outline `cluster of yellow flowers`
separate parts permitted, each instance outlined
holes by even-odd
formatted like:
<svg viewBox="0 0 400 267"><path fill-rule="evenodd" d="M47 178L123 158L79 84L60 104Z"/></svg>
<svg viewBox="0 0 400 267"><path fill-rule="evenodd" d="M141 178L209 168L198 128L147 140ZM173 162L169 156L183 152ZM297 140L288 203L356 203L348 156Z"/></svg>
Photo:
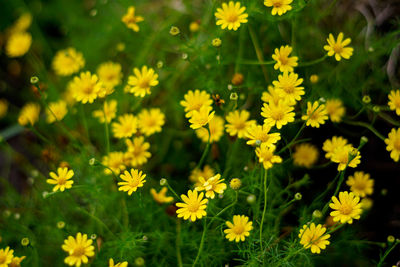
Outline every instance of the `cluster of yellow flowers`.
<svg viewBox="0 0 400 267"><path fill-rule="evenodd" d="M21 262L25 259L25 256L20 257L14 256L14 250L7 246L5 249L0 249L0 266L9 267L19 267L21 266Z"/></svg>
<svg viewBox="0 0 400 267"><path fill-rule="evenodd" d="M31 34L27 31L31 25L32 21L32 15L28 13L24 13L19 17L17 21L15 21L13 25L7 29L7 42L5 47L6 53L8 57L13 58L20 57L26 54L29 50L31 46L32 42L32 38Z"/></svg>

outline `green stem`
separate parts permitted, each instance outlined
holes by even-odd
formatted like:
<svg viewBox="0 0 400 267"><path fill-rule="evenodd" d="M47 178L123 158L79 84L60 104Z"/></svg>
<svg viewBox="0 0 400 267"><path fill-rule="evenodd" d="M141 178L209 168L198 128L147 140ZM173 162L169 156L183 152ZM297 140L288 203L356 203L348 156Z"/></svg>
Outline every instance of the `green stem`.
<svg viewBox="0 0 400 267"><path fill-rule="evenodd" d="M293 144L300 134L305 127L306 123L305 121L299 130L296 134L294 138L284 147L277 153L278 155L285 151L287 149Z"/></svg>
<svg viewBox="0 0 400 267"><path fill-rule="evenodd" d="M210 146L210 139L211 135L208 124L206 127L206 128L208 132L208 139L206 147L198 164L196 167L196 169L200 169L208 153Z"/></svg>
<svg viewBox="0 0 400 267"><path fill-rule="evenodd" d="M322 57L312 61L302 63L297 66L299 67L305 67L317 64L323 62L328 56L327 54Z"/></svg>
<svg viewBox="0 0 400 267"><path fill-rule="evenodd" d="M169 190L175 195L178 200L182 201L182 200L179 196L173 189L169 184L168 181L167 181L166 185Z"/></svg>
<svg viewBox="0 0 400 267"><path fill-rule="evenodd" d="M393 118L386 114L382 112L379 112L378 115L380 117L393 125L397 126L398 127L400 126L400 122L397 121L393 119Z"/></svg>
<svg viewBox="0 0 400 267"><path fill-rule="evenodd" d="M248 27L251 39L256 53L257 58L260 63L263 62L264 62L263 55L262 51L259 45L257 37L253 29L249 24ZM267 71L264 65L260 64L264 77L267 83L269 82L268 80L268 76Z"/></svg>
<svg viewBox="0 0 400 267"><path fill-rule="evenodd" d="M81 103L80 108L82 119L82 120L86 134L87 135L88 143L91 145L90 137L89 132L87 121L86 119L86 115L84 109L84 105L82 104Z"/></svg>
<svg viewBox="0 0 400 267"><path fill-rule="evenodd" d="M179 219L177 219L176 232L177 232L176 237L176 250L178 266L181 267L183 266L182 261L181 253L180 249L181 233L181 220Z"/></svg>
<svg viewBox="0 0 400 267"><path fill-rule="evenodd" d="M261 251L263 254L263 245L262 240L263 226L265 215L267 204L267 195L268 191L267 184L267 175L268 171L266 170L264 170L264 204L262 216L260 227L260 241ZM262 171L261 172L262 174Z"/></svg>
<svg viewBox="0 0 400 267"><path fill-rule="evenodd" d="M109 131L107 119L105 109L103 105L104 121L105 132L106 142L106 146L107 156L110 152L110 142Z"/></svg>
<svg viewBox="0 0 400 267"><path fill-rule="evenodd" d="M196 266L197 263L199 259L201 252L203 248L205 237L207 229L207 223L206 221L207 217L205 217L203 223L203 231L198 252L196 257L192 265L192 267Z"/></svg>
<svg viewBox="0 0 400 267"><path fill-rule="evenodd" d="M357 122L359 121L354 122L352 121L344 120L343 122L350 125L358 126L363 127L369 130L382 140L384 141L385 139L385 137L381 134L374 128L370 125L366 123L362 122Z"/></svg>
<svg viewBox="0 0 400 267"><path fill-rule="evenodd" d="M377 267L381 267L383 265L384 261L389 254L397 245L398 244L400 243L399 241L395 241L393 245L388 249L386 251L383 256L384 257L381 257L379 262L377 266Z"/></svg>
<svg viewBox="0 0 400 267"><path fill-rule="evenodd" d="M53 144L52 143L50 140L40 133L33 127L35 126L29 125L29 127L31 130L33 132L43 141L49 144Z"/></svg>

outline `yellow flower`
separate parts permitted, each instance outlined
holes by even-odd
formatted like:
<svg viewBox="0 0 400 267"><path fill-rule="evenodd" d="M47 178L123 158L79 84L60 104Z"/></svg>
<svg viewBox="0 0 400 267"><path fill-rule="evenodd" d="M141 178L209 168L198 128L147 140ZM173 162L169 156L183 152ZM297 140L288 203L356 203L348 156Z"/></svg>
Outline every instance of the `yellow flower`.
<svg viewBox="0 0 400 267"><path fill-rule="evenodd" d="M162 126L164 125L165 121L165 115L163 114L159 108L153 108L149 110L143 109L138 116L138 126L140 130L145 136L149 136L157 132L161 132L162 130Z"/></svg>
<svg viewBox="0 0 400 267"><path fill-rule="evenodd" d="M7 267L12 261L13 257L13 253L14 251L7 246L5 249L0 249L0 267Z"/></svg>
<svg viewBox="0 0 400 267"><path fill-rule="evenodd" d="M271 146L277 143L281 138L280 133L270 133L271 127L270 125L265 125L267 124L259 125L255 124L251 126L247 130L246 137L251 140L246 141L248 145L259 145L263 143L267 143L267 146Z"/></svg>
<svg viewBox="0 0 400 267"><path fill-rule="evenodd" d="M318 255L321 251L321 249L325 249L327 245L331 244L329 243L331 242L327 240L330 238L330 234L326 234L326 228L319 224L316 227L314 223L311 223L309 226L304 224L303 229L300 229L298 237L300 238L300 244L302 244L306 249L310 248L312 253L317 253Z"/></svg>
<svg viewBox="0 0 400 267"><path fill-rule="evenodd" d="M229 112L227 116L226 117L227 124L225 125L226 129L227 132L232 136L236 136L239 138L244 138L250 126L254 125L256 122L253 120L249 120L250 114L247 110L241 110L243 111L234 110L236 111Z"/></svg>
<svg viewBox="0 0 400 267"><path fill-rule="evenodd" d="M126 26L136 32L140 31L139 30L139 26L136 24L143 21L145 19L141 16L135 16L135 8L134 6L130 6L127 11L127 12L122 18L122 22L125 23Z"/></svg>
<svg viewBox="0 0 400 267"><path fill-rule="evenodd" d="M328 99L326 102L326 110L329 117L332 122L340 122L345 113L345 109L343 105L343 102L339 99Z"/></svg>
<svg viewBox="0 0 400 267"><path fill-rule="evenodd" d="M347 139L346 139L342 137L333 136L332 139L327 139L323 144L323 148L322 148L326 153L325 157L328 159L330 159L334 153L335 149L344 147L348 143Z"/></svg>
<svg viewBox="0 0 400 267"><path fill-rule="evenodd" d="M187 194L187 196L183 194L181 196L183 202L179 202L175 205L180 209L177 209L176 214L177 212L177 217L179 218L183 217L184 220L188 220L190 218L191 221L195 223L196 219L200 219L207 214L206 211L208 199L203 199L204 195L202 191L199 195L196 190L189 190Z"/></svg>
<svg viewBox="0 0 400 267"><path fill-rule="evenodd" d="M46 109L47 121L46 119L47 123L52 123L55 121L60 121L64 118L68 111L67 108L67 104L65 101L61 100L57 101L59 102L53 102L49 103L49 107L50 108Z"/></svg>
<svg viewBox="0 0 400 267"><path fill-rule="evenodd" d="M350 167L355 168L360 162L361 156L359 151L355 149L352 145L344 145L346 146L336 148L333 153L331 158L331 162L332 161L339 164L338 167L338 171L342 171L343 170L347 168L345 167Z"/></svg>
<svg viewBox="0 0 400 267"><path fill-rule="evenodd" d="M220 140L224 133L224 119L221 117L216 115L210 120L209 124L210 136L210 143L217 142ZM209 134L207 129L203 127L198 129L197 128L196 133L197 137L201 139L202 141L207 143L208 142Z"/></svg>
<svg viewBox="0 0 400 267"><path fill-rule="evenodd" d="M373 204L373 200L370 198L366 197L362 199L360 203L363 210L368 210L372 208Z"/></svg>
<svg viewBox="0 0 400 267"><path fill-rule="evenodd" d="M12 258L12 262L7 266L9 267L21 267L21 262L27 257L23 256L21 257L14 257ZM1 267L1 263L0 265Z"/></svg>
<svg viewBox="0 0 400 267"><path fill-rule="evenodd" d="M351 43L351 39L349 38L343 40L344 35L341 31L338 36L337 40L335 40L333 35L329 33L329 38L327 39L328 45L325 45L324 48L327 52L328 56L332 56L335 55L335 59L339 62L343 56L344 59L348 59L352 56L353 52L353 48L351 47L345 47Z"/></svg>
<svg viewBox="0 0 400 267"><path fill-rule="evenodd" d="M314 84L316 84L319 80L319 76L315 74L312 74L309 79L310 79L310 82Z"/></svg>
<svg viewBox="0 0 400 267"><path fill-rule="evenodd" d="M281 97L280 90L272 86L268 86L268 91L262 93L262 95L261 100L266 103L270 103L271 102L275 104L276 105L278 104L280 100L285 100Z"/></svg>
<svg viewBox="0 0 400 267"><path fill-rule="evenodd" d="M118 117L118 122L116 122L112 123L112 130L116 138L128 138L130 137L137 132L137 126L138 122L136 117L134 115L130 114L125 114L123 115Z"/></svg>
<svg viewBox="0 0 400 267"><path fill-rule="evenodd" d="M154 188L151 188L150 192L153 198L157 203L161 204L165 203L169 203L173 201L174 199L174 198L170 196L166 196L166 192L168 191L167 187L163 187L158 194Z"/></svg>
<svg viewBox="0 0 400 267"><path fill-rule="evenodd" d="M347 185L350 186L350 190L354 193L354 195L361 197L364 197L373 193L374 180L370 179L370 175L361 171L354 173L354 176L349 176L348 180L346 182Z"/></svg>
<svg viewBox="0 0 400 267"><path fill-rule="evenodd" d="M271 11L271 14L275 16L277 14L280 16L284 14L288 11L292 9L293 8L289 5L291 4L293 0L264 0L264 5L268 7L273 7Z"/></svg>
<svg viewBox="0 0 400 267"><path fill-rule="evenodd" d="M193 169L189 177L189 180L194 183L196 187L201 185L200 181L199 183L199 178L202 177L207 180L215 175L214 171L209 165L205 165L203 168L203 170L199 169Z"/></svg>
<svg viewBox="0 0 400 267"><path fill-rule="evenodd" d="M306 113L308 114L302 116L301 119L306 121L306 126L309 126L319 128L321 124L322 126L328 118L326 109L324 104L319 105L318 101L313 102L315 103L307 102L307 109Z"/></svg>
<svg viewBox="0 0 400 267"><path fill-rule="evenodd" d="M109 154L103 157L102 162L103 165L109 167L104 169L105 174L110 174L113 172L117 175L119 175L121 171L125 170L126 169L125 162L125 154L122 152L110 152Z"/></svg>
<svg viewBox="0 0 400 267"><path fill-rule="evenodd" d="M133 139L133 141L126 139L126 144L128 148L128 150L125 155L125 160L133 167L139 166L142 165L148 161L149 160L147 159L151 157L151 153L147 151L150 147L149 143L144 141L144 137L140 136Z"/></svg>
<svg viewBox="0 0 400 267"><path fill-rule="evenodd" d="M7 56L12 58L16 57L20 57L24 55L29 51L32 41L32 37L29 33L25 32L16 32L11 35L7 41L5 48L5 49Z"/></svg>
<svg viewBox="0 0 400 267"><path fill-rule="evenodd" d="M262 146L256 148L256 154L259 159L259 162L263 164L264 169L266 169L266 170L273 167L273 164L282 162L282 158L280 156L276 155L274 155L274 152L276 148L275 146L267 146L266 142L260 145Z"/></svg>
<svg viewBox="0 0 400 267"><path fill-rule="evenodd" d="M63 50L58 51L54 57L52 63L52 67L56 74L60 76L68 76L79 71L80 69L84 67L85 63L82 53L76 51L74 47L70 47Z"/></svg>
<svg viewBox="0 0 400 267"><path fill-rule="evenodd" d="M81 266L82 262L84 264L88 263L88 257L93 257L95 253L94 252L93 240L87 238L87 234L82 234L78 232L75 239L73 236L69 236L68 239L65 239L62 248L64 251L68 252L69 255L65 258L64 262L71 266L75 265L77 267Z"/></svg>
<svg viewBox="0 0 400 267"><path fill-rule="evenodd" d="M400 128L397 129L397 130L393 128L389 134L388 135L388 139L387 137L384 141L387 145L386 150L390 152L390 157L396 162L398 162L400 157Z"/></svg>
<svg viewBox="0 0 400 267"><path fill-rule="evenodd" d="M192 21L189 26L189 30L192 32L196 32L200 29L200 25L198 21Z"/></svg>
<svg viewBox="0 0 400 267"><path fill-rule="evenodd" d="M114 261L111 257L109 260L109 267L128 267L128 262L126 261L120 263L114 264Z"/></svg>
<svg viewBox="0 0 400 267"><path fill-rule="evenodd" d="M221 25L222 30L223 29L228 28L229 30L233 30L235 31L240 27L241 23L247 23L247 19L248 15L249 14L245 13L246 8L245 7L241 7L240 2L235 2L231 1L227 4L228 3L222 3L222 8L217 8L217 12L215 14L216 19L217 17L216 25Z"/></svg>
<svg viewBox="0 0 400 267"><path fill-rule="evenodd" d="M289 73L285 71L283 74L278 76L278 81L273 81L273 84L279 91L280 96L288 101L290 105L294 105L297 101L301 100L301 96L305 94L304 89L304 87L298 86L302 84L303 80L302 78L298 78L298 74L294 73Z"/></svg>
<svg viewBox="0 0 400 267"><path fill-rule="evenodd" d="M200 191L206 191L205 196L208 198L214 199L215 197L215 193L222 194L227 187L226 183L221 183L225 180L224 179L220 179L222 175L218 174L214 176L207 179L203 178L204 177L199 177L199 182L201 185L196 187L195 190Z"/></svg>
<svg viewBox="0 0 400 267"><path fill-rule="evenodd" d="M212 107L208 106L202 106L199 111L193 111L193 113L189 121L191 123L190 128L194 129L198 129L208 124L212 119L214 115L215 111L212 111Z"/></svg>
<svg viewBox="0 0 400 267"><path fill-rule="evenodd" d="M145 179L146 175L141 173L143 172L136 169L131 169L129 173L126 169L123 174L120 174L120 178L124 181L122 182L118 182L119 189L117 190L121 191L128 192L128 195L132 195L132 193L137 191L136 190L140 187L144 187L143 186L146 181Z"/></svg>
<svg viewBox="0 0 400 267"><path fill-rule="evenodd" d="M74 175L74 171L70 170L66 167L62 168L58 168L57 170L57 174L54 172L50 172L49 174L51 178L52 179L48 179L45 181L49 184L55 184L54 189L53 187L53 192L59 190L62 192L66 189L67 189L71 188L74 181L70 180Z"/></svg>
<svg viewBox="0 0 400 267"><path fill-rule="evenodd" d="M7 114L8 106L8 101L5 99L0 99L0 118L2 118Z"/></svg>
<svg viewBox="0 0 400 267"><path fill-rule="evenodd" d="M332 198L332 202L328 205L334 210L330 214L333 218L334 222L340 221L340 223L348 223L352 225L353 219L359 219L362 211L359 197L350 192L344 191L346 192L339 192L339 200L334 195Z"/></svg>
<svg viewBox="0 0 400 267"><path fill-rule="evenodd" d="M277 62L274 66L275 71L276 70L278 69L282 72L293 72L294 68L292 67L296 67L298 65L297 60L298 62L298 57L289 57L289 56L292 51L292 47L291 47L287 45L286 46L282 46L278 49L279 48L275 48L275 52L272 56L273 60Z"/></svg>
<svg viewBox="0 0 400 267"><path fill-rule="evenodd" d="M264 102L262 109L261 116L265 118L264 120L264 124L273 126L276 125L277 129L281 129L282 127L283 126L289 123L294 121L294 119L295 113L293 112L294 108L294 107L288 105L287 102L281 100L276 104L272 102L268 104Z"/></svg>
<svg viewBox="0 0 400 267"><path fill-rule="evenodd" d="M39 119L40 109L40 105L36 103L26 103L28 104L24 105L20 112L18 119L18 123L23 126L27 125L28 123L33 126L38 120Z"/></svg>
<svg viewBox="0 0 400 267"><path fill-rule="evenodd" d="M100 123L104 123L106 118L107 122L108 123L109 123L116 117L117 107L117 101L115 100L111 100L109 101L105 101L103 105L103 109L96 110L92 112L93 117L98 118L100 122Z"/></svg>
<svg viewBox="0 0 400 267"><path fill-rule="evenodd" d="M234 215L233 218L233 223L229 222L231 221L226 221L226 225L228 226L228 229L225 229L224 232L226 234L226 238L230 241L236 240L235 241L235 242L244 241L246 236L247 238L250 234L250 232L253 228L252 223L247 216L241 215Z"/></svg>
<svg viewBox="0 0 400 267"><path fill-rule="evenodd" d="M147 94L151 93L150 89L155 86L158 85L158 74L156 74L152 68L148 68L147 66L143 66L141 70L137 68L133 68L134 75L130 75L128 78L129 92L135 94L133 95L143 97Z"/></svg>
<svg viewBox="0 0 400 267"><path fill-rule="evenodd" d="M98 79L97 75L93 74L93 75L88 71L86 72L81 72L79 76L75 76L69 84L70 89L76 101L81 102L84 104L89 103L93 103L96 98L105 96L105 91L102 83Z"/></svg>
<svg viewBox="0 0 400 267"><path fill-rule="evenodd" d="M295 165L300 166L307 168L309 168L317 162L319 153L317 148L313 145L308 143L304 143L299 145L298 144L295 148L295 152L293 154L293 160Z"/></svg>
<svg viewBox="0 0 400 267"><path fill-rule="evenodd" d="M242 183L240 179L238 178L234 178L230 181L229 185L233 190L237 190L241 187Z"/></svg>
<svg viewBox="0 0 400 267"><path fill-rule="evenodd" d="M388 96L389 101L388 103L390 110L395 110L396 114L400 116L400 90L391 90Z"/></svg>
<svg viewBox="0 0 400 267"><path fill-rule="evenodd" d="M200 108L204 106L211 106L213 102L211 99L209 94L205 91L201 91L197 89L195 91L189 90L184 96L184 100L180 101L180 105L184 107L184 111L186 112L186 117L189 118L191 117L194 111L200 111Z"/></svg>
<svg viewBox="0 0 400 267"><path fill-rule="evenodd" d="M121 82L122 77L121 66L119 63L109 62L105 62L98 67L97 72L99 79L107 89L109 94L113 92L115 86L119 85Z"/></svg>

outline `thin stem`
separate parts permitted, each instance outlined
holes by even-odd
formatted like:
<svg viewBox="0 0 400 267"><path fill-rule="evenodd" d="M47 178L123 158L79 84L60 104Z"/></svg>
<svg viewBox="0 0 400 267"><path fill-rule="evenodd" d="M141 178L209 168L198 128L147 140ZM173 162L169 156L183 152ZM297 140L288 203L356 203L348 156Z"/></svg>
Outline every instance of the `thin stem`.
<svg viewBox="0 0 400 267"><path fill-rule="evenodd" d="M108 123L105 110L105 106L103 106L104 120L105 133L106 143L106 149L108 155L110 152L110 141L109 132Z"/></svg>
<svg viewBox="0 0 400 267"><path fill-rule="evenodd" d="M363 127L369 130L382 140L384 141L385 139L385 137L381 134L374 128L370 125L366 123L362 122L357 122L359 121L354 122L352 121L344 120L343 122L350 125L359 126Z"/></svg>
<svg viewBox="0 0 400 267"><path fill-rule="evenodd" d="M273 60L271 61L259 61L247 60L243 60L239 62L241 63L239 64L246 65L271 65L277 62Z"/></svg>
<svg viewBox="0 0 400 267"><path fill-rule="evenodd" d="M383 265L384 261L389 254L397 245L398 244L400 243L399 241L395 241L393 245L388 249L386 251L383 256L384 257L381 257L379 262L377 266L377 267L381 267Z"/></svg>
<svg viewBox="0 0 400 267"><path fill-rule="evenodd" d="M322 57L312 61L302 63L297 66L299 67L305 67L317 64L323 62L328 56L327 54Z"/></svg>
<svg viewBox="0 0 400 267"><path fill-rule="evenodd" d="M208 139L206 147L198 164L196 167L196 169L202 168L201 167L208 153L210 146L210 139L211 135L210 130L208 124L205 128L207 129L208 133Z"/></svg>
<svg viewBox="0 0 400 267"><path fill-rule="evenodd" d="M80 108L81 114L83 123L85 130L88 140L89 144L91 144L90 137L89 133L88 126L86 118L86 115L84 111L84 105L82 104L81 103Z"/></svg>
<svg viewBox="0 0 400 267"><path fill-rule="evenodd" d="M181 233L181 220L179 219L177 219L176 232L177 232L176 237L176 250L178 266L181 267L183 266L182 261L181 253L180 249Z"/></svg>
<svg viewBox="0 0 400 267"><path fill-rule="evenodd" d="M35 134L36 135L43 141L49 144L52 144L52 142L47 138L39 132L31 125L29 125L29 127Z"/></svg>
<svg viewBox="0 0 400 267"><path fill-rule="evenodd" d="M256 53L257 58L259 62L264 62L263 55L262 51L259 45L257 37L254 31L250 25L248 25L248 27L251 39ZM260 65L265 79L268 84L268 76L267 71L264 65Z"/></svg>
<svg viewBox="0 0 400 267"><path fill-rule="evenodd" d="M268 171L266 170L264 170L264 204L262 216L260 227L260 241L261 251L263 252L262 234L263 230L263 226L265 215L267 204L267 195L268 191L267 184L267 175ZM262 174L262 171L261 172Z"/></svg>
<svg viewBox="0 0 400 267"><path fill-rule="evenodd" d="M294 138L284 147L277 153L279 155L280 154L290 147L295 141L305 127L306 123L306 121L305 121L299 130L296 134Z"/></svg>
<svg viewBox="0 0 400 267"><path fill-rule="evenodd" d="M167 188L175 195L178 200L182 201L182 200L179 196L173 189L169 184L167 180L166 184Z"/></svg>
<svg viewBox="0 0 400 267"><path fill-rule="evenodd" d="M206 221L207 217L205 217L203 223L203 231L198 252L196 257L193 263L192 267L196 266L197 263L199 259L204 243L206 233L207 229L207 223Z"/></svg>

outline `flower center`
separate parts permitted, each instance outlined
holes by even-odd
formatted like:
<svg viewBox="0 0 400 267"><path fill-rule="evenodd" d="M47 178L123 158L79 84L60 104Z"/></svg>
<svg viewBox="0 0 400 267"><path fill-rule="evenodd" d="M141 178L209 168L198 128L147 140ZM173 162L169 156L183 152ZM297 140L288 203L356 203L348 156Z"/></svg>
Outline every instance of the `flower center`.
<svg viewBox="0 0 400 267"><path fill-rule="evenodd" d="M195 202L196 203L190 203L192 204L188 205L187 209L191 212L197 212L199 208L200 204L199 206L199 203Z"/></svg>
<svg viewBox="0 0 400 267"><path fill-rule="evenodd" d="M393 145L395 149L396 150L400 150L400 138L396 138L396 140L395 140Z"/></svg>
<svg viewBox="0 0 400 267"><path fill-rule="evenodd" d="M284 116L284 113L281 111L279 110L275 110L277 111L272 112L271 117L276 121L282 120Z"/></svg>
<svg viewBox="0 0 400 267"><path fill-rule="evenodd" d="M337 43L333 46L333 51L334 49L335 53L339 54L342 53L343 49L342 45L338 43Z"/></svg>
<svg viewBox="0 0 400 267"><path fill-rule="evenodd" d="M75 248L71 256L79 257L83 257L81 256L85 255L85 248L83 246L79 246Z"/></svg>
<svg viewBox="0 0 400 267"><path fill-rule="evenodd" d="M6 255L0 255L0 264L4 264L6 261Z"/></svg>
<svg viewBox="0 0 400 267"><path fill-rule="evenodd" d="M281 55L279 59L282 65L286 65L288 63L288 59L287 56L285 56Z"/></svg>
<svg viewBox="0 0 400 267"><path fill-rule="evenodd" d="M134 178L130 180L129 185L132 187L137 187L139 184L139 179L136 179Z"/></svg>
<svg viewBox="0 0 400 267"><path fill-rule="evenodd" d="M341 214L345 215L349 215L352 211L353 210L351 206L347 204L342 204L340 208L340 210Z"/></svg>
<svg viewBox="0 0 400 267"><path fill-rule="evenodd" d="M93 86L91 85L87 85L83 87L83 91L84 93L89 95L90 94L93 92Z"/></svg>
<svg viewBox="0 0 400 267"><path fill-rule="evenodd" d="M227 14L226 19L228 22L232 23L237 21L238 17L238 16L235 12L231 12Z"/></svg>
<svg viewBox="0 0 400 267"><path fill-rule="evenodd" d="M235 225L232 230L233 230L234 233L238 235L242 234L244 231L244 226L242 225Z"/></svg>
<svg viewBox="0 0 400 267"><path fill-rule="evenodd" d="M149 86L150 81L147 79L143 79L141 82L140 80L139 87L144 88L148 88Z"/></svg>

